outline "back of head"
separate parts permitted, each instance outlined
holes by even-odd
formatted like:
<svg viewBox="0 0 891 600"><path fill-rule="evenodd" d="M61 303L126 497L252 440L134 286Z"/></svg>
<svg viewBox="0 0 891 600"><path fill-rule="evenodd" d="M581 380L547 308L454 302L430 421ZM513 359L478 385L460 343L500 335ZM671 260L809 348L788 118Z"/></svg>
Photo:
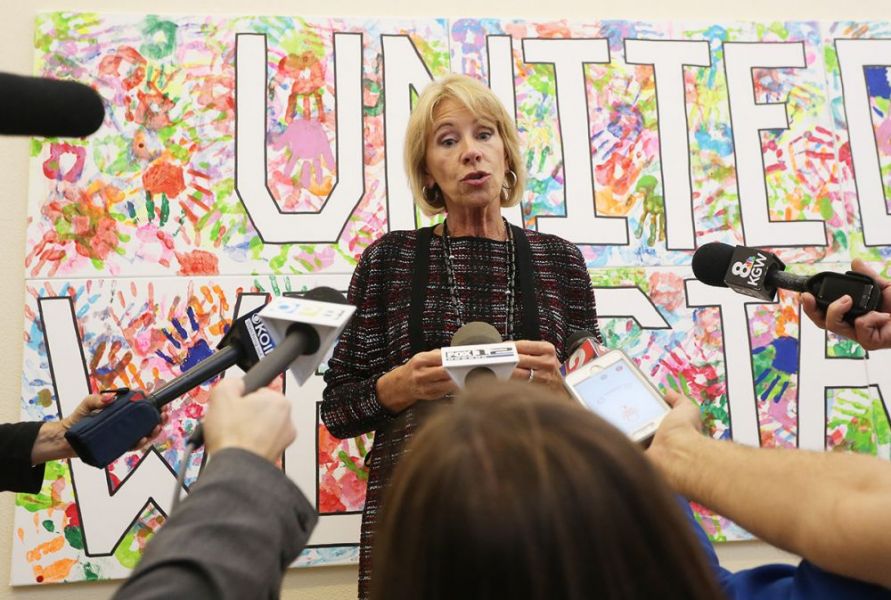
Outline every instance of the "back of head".
<svg viewBox="0 0 891 600"><path fill-rule="evenodd" d="M503 383L477 387L429 421L416 436L397 470L385 501L374 548L373 599L423 598L429 600L452 598L573 599L715 598L721 597L675 498L639 450L620 432L586 410L530 385Z"/></svg>

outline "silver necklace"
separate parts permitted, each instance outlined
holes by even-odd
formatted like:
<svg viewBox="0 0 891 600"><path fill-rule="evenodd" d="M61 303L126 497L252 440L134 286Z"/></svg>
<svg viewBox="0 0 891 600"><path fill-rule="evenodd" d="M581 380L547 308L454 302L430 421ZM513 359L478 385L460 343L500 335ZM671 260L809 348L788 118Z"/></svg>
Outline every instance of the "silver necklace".
<svg viewBox="0 0 891 600"><path fill-rule="evenodd" d="M508 245L507 250L507 275L508 279L506 292L507 298L507 306L504 330L504 340L513 339L513 326L515 307L515 294L514 283L516 272L515 246L512 228L507 221L503 218L507 234ZM461 327L465 324L464 311L464 305L457 293L457 283L453 265L453 258L451 248L451 242L448 231L447 218L443 223L443 233L442 238L444 250L444 261L451 298Z"/></svg>

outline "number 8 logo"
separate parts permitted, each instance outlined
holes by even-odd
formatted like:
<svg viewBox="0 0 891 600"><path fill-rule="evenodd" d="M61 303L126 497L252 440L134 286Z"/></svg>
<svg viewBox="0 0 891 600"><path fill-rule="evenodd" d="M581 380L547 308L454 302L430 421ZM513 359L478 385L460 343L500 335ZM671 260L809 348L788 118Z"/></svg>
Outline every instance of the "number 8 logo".
<svg viewBox="0 0 891 600"><path fill-rule="evenodd" d="M752 268L746 263L740 262L735 262L731 268L731 273L736 276L744 278L748 276Z"/></svg>

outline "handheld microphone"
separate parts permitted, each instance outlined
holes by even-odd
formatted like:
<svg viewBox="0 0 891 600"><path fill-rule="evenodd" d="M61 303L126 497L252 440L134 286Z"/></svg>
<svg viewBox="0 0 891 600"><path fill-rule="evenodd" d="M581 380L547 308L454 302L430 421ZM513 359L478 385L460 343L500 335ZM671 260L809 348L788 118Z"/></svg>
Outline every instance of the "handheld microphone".
<svg viewBox="0 0 891 600"><path fill-rule="evenodd" d="M271 334L259 315L262 307L246 314L235 321L217 346L218 351L182 374L151 393L123 388L116 390L117 398L101 411L83 418L65 433L66 439L83 462L92 466L103 468L129 450L142 438L149 434L160 422L160 408L236 364L246 372L275 347Z"/></svg>
<svg viewBox="0 0 891 600"><path fill-rule="evenodd" d="M459 387L465 387L472 380L482 376L493 376L501 380L507 380L520 360L514 342L503 342L496 328L485 322L471 322L464 325L454 334L450 347L441 349L443 366Z"/></svg>
<svg viewBox="0 0 891 600"><path fill-rule="evenodd" d="M594 332L587 330L577 330L567 338L565 346L568 357L564 363L560 366L560 374L565 377L569 373L576 370L590 361L606 353L609 350L599 342Z"/></svg>
<svg viewBox="0 0 891 600"><path fill-rule="evenodd" d="M53 137L82 137L92 134L102 125L105 113L103 102L97 92L88 86L75 82L23 76L0 72L0 135L15 135Z"/></svg>
<svg viewBox="0 0 891 600"><path fill-rule="evenodd" d="M858 317L879 307L881 300L880 289L871 277L851 271L845 273L823 272L810 276L801 276L784 272L785 264L773 254L759 249L740 246L735 247L718 242L712 242L697 248L692 260L692 267L695 277L705 284L718 287L728 287L736 292L767 301L773 300L778 288L799 292L809 292L815 297L818 307L825 311L829 304L847 294L853 299L853 307L843 316L846 321L851 322Z"/></svg>
<svg viewBox="0 0 891 600"><path fill-rule="evenodd" d="M279 374L287 370L291 371L299 385L303 385L314 373L349 321L355 311L355 307L348 304L342 293L330 287L319 286L298 297L285 296L276 298L262 309L259 315L268 328L273 339L277 345L284 344L286 339L295 337L301 340L304 347L292 360L284 363L287 368L281 368L275 373ZM271 368L274 363L268 358L265 368Z"/></svg>
<svg viewBox="0 0 891 600"><path fill-rule="evenodd" d="M254 364L243 376L244 394L249 394L269 384L273 379L287 370L292 372L300 386L315 372L328 350L334 343L354 313L355 307L347 304L344 295L330 287L320 286L309 291L301 297L279 297L261 309L258 314L275 343L274 349ZM203 444L203 428L200 423L188 440L189 445L196 448Z"/></svg>

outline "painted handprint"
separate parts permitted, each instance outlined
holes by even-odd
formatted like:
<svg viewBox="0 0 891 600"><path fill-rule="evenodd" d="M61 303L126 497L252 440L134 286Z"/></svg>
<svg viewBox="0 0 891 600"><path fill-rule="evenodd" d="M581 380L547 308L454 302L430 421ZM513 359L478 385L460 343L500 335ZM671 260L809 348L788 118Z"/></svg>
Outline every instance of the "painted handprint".
<svg viewBox="0 0 891 600"><path fill-rule="evenodd" d="M827 449L851 451L879 456L886 459L891 459L891 427L889 427L889 417L885 410L882 400L869 388L841 388L828 391L827 422Z"/></svg>
<svg viewBox="0 0 891 600"><path fill-rule="evenodd" d="M758 404L761 427L761 444L766 447L795 445L795 433L797 426L795 411L795 394L798 371L798 339L788 336L779 336L765 345L753 348L753 365L754 389ZM769 428L763 425L770 423Z"/></svg>
<svg viewBox="0 0 891 600"><path fill-rule="evenodd" d="M275 101L278 89L288 90L287 104L280 109L282 126L270 136L272 148L280 153L270 161L270 182L283 208L290 210L316 210L320 207L315 204L329 194L333 186L333 170L336 164L326 130L323 97L326 87L326 76L324 64L314 50L308 49L300 53L291 53L281 59L269 86L270 99ZM301 190L308 190L312 197L308 198L301 194Z"/></svg>
<svg viewBox="0 0 891 600"><path fill-rule="evenodd" d="M212 288L204 284L197 289L190 285L185 298L178 296L173 299L167 314L167 325L160 327L164 341L155 348L154 353L164 361L174 375L182 374L211 355L213 351L211 344L205 336L209 334L214 341L224 333L227 326L228 302L221 288L215 284ZM199 387L194 392L198 394Z"/></svg>
<svg viewBox="0 0 891 600"><path fill-rule="evenodd" d="M649 234L647 238L648 245L652 247L657 240L661 242L665 240L665 209L663 197L656 194L656 189L660 183L659 179L651 175L644 175L639 179L632 196L636 201L640 201L643 206L643 212L635 233L636 237L641 238L644 232L645 227L648 228Z"/></svg>
<svg viewBox="0 0 891 600"><path fill-rule="evenodd" d="M789 387L793 382L798 369L798 340L792 337L782 336L772 340L768 345L753 348L753 355L756 395L761 400L770 400L776 403L780 401Z"/></svg>
<svg viewBox="0 0 891 600"><path fill-rule="evenodd" d="M25 263L31 270L31 275L36 275L48 266L48 275L53 276L64 263L69 270L83 260L88 260L98 269L104 269L105 261L114 253L119 252L122 241L120 226L111 213L111 207L122 199L122 193L118 188L100 183L92 184L86 189L64 181L59 181L57 186L51 193L48 200L41 208L42 218L55 225L46 230L42 238L27 254Z"/></svg>
<svg viewBox="0 0 891 600"><path fill-rule="evenodd" d="M343 440L336 438L330 434L324 424L318 423L319 514L325 514L361 511L365 500L368 470L364 462L373 441L373 434L365 434L349 440Z"/></svg>

